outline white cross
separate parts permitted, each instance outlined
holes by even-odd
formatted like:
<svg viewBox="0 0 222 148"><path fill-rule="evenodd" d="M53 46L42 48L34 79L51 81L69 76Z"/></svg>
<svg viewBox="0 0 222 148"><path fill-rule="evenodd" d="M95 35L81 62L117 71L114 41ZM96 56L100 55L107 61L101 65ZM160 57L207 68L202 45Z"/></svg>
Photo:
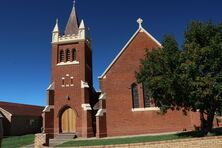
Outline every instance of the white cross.
<svg viewBox="0 0 222 148"><path fill-rule="evenodd" d="M142 26L143 20L140 18L137 20L137 24L138 22L140 29Z"/></svg>

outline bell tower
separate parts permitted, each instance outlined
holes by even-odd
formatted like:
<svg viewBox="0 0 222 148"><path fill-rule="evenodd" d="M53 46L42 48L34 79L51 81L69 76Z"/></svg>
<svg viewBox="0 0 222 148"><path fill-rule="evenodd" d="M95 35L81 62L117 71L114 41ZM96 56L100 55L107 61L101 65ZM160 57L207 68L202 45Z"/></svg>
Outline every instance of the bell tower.
<svg viewBox="0 0 222 148"><path fill-rule="evenodd" d="M51 84L47 90L48 92L48 104L44 111L44 132L55 136L59 134L73 133L81 137L90 137L95 135L95 127L93 126L94 118L92 106L96 100L94 96L93 98L95 92L93 88L92 75L92 57L91 42L88 30L85 26L83 19L79 24L78 18L76 14L76 10L75 5L73 7L63 35L62 36L59 27L59 22L57 19L54 29L52 33L52 49Z"/></svg>

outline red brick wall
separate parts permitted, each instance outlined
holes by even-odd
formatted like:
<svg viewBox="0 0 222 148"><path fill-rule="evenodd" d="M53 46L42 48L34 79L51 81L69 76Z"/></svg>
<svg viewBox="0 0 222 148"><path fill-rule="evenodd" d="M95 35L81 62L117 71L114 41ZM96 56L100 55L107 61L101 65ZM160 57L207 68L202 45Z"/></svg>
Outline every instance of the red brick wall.
<svg viewBox="0 0 222 148"><path fill-rule="evenodd" d="M104 113L103 116L100 116L96 117L96 129L97 127L96 131L97 129L96 136L98 138L107 137L107 131L106 124L107 126L106 119L106 113Z"/></svg>
<svg viewBox="0 0 222 148"><path fill-rule="evenodd" d="M190 115L185 116L180 112L177 111L173 112L169 111L166 115L158 115L156 111L131 112L132 107L131 84L136 82L135 71L139 71L140 59L144 58L145 53L145 49L153 49L159 46L149 37L143 32L137 33L137 35L120 57L106 74L106 78L100 80L102 92L106 92L106 105L107 135L110 136L123 135L138 134L153 133L158 132L177 131L181 131L184 129L191 129L191 122ZM141 102L143 95L139 89L140 102L140 106L143 107L143 102Z"/></svg>
<svg viewBox="0 0 222 148"><path fill-rule="evenodd" d="M47 133L52 137L54 136L54 109L51 109L50 112L44 112L43 115L43 121L44 123L43 122L44 132Z"/></svg>

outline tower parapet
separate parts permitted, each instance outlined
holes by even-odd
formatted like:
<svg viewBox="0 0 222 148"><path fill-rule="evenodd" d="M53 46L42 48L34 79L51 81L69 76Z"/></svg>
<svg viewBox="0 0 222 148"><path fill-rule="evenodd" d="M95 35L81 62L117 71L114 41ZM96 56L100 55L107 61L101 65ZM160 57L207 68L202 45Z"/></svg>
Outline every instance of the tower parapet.
<svg viewBox="0 0 222 148"><path fill-rule="evenodd" d="M64 35L60 35L59 24L57 19L56 24L52 33L52 44L65 43L84 41L87 41L85 42L90 43L89 31L88 30L85 26L83 19L80 24L79 26L79 22L76 13L75 5L74 4L68 21L64 32Z"/></svg>
<svg viewBox="0 0 222 148"><path fill-rule="evenodd" d="M56 32L53 31L52 40L52 44L63 43L75 42L82 41L87 41L88 43L90 42L90 38L88 32L89 31L85 29L87 28L85 28L83 20L82 20L77 34L69 34L67 35L65 34L62 36L59 35L59 30ZM58 26L58 24L55 25Z"/></svg>

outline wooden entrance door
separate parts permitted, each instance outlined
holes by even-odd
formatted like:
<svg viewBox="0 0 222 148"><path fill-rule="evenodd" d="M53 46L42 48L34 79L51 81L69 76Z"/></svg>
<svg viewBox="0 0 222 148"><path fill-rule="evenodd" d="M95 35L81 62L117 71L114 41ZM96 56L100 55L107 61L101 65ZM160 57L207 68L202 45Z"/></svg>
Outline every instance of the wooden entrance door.
<svg viewBox="0 0 222 148"><path fill-rule="evenodd" d="M69 108L65 110L62 115L61 119L61 123L62 133L72 133L76 132L76 115L74 111L70 108Z"/></svg>

